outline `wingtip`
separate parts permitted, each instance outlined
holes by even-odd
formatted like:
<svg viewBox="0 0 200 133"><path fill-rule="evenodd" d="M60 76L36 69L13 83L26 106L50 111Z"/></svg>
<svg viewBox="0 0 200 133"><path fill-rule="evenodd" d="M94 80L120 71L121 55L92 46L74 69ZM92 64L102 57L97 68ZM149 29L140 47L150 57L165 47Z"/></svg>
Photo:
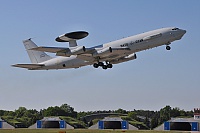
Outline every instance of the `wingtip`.
<svg viewBox="0 0 200 133"><path fill-rule="evenodd" d="M16 67L17 64L13 64L15 65L11 65L11 67Z"/></svg>

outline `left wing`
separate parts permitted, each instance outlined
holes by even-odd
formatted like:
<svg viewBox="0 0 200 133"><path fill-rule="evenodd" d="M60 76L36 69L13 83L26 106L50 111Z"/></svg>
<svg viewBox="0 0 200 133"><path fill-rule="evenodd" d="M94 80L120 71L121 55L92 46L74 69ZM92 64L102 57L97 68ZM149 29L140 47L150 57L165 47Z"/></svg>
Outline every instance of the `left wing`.
<svg viewBox="0 0 200 133"><path fill-rule="evenodd" d="M71 50L69 48L55 47L48 47L40 46L42 47L38 47L30 49L28 50L33 50L40 51L53 53L62 52L67 52Z"/></svg>
<svg viewBox="0 0 200 133"><path fill-rule="evenodd" d="M56 53L57 56L67 56L67 57L71 56L70 51L70 49L69 48L55 47L42 47L44 46L30 49L31 50L41 51L45 52Z"/></svg>
<svg viewBox="0 0 200 133"><path fill-rule="evenodd" d="M31 50L42 51L47 52L56 53L57 56L63 56L68 57L72 55L77 55L77 58L88 61L92 62L99 61L109 61L120 58L126 56L124 53L127 53L131 50L128 48L123 48L119 47L111 48L113 47L108 47L102 48L104 47L98 48L100 47L96 48L95 47L91 48L86 48L83 46L78 46L76 47L65 48L59 47L40 47L29 49Z"/></svg>

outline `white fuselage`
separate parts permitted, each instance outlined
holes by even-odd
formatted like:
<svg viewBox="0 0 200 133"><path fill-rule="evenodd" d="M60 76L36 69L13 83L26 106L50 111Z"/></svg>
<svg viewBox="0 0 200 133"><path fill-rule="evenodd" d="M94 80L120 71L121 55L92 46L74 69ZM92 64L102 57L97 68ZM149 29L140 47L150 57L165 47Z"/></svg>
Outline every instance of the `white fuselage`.
<svg viewBox="0 0 200 133"><path fill-rule="evenodd" d="M96 50L103 49L107 47L116 48L128 48L131 50L125 51L117 51L113 51L113 56L117 55L116 56L116 58L121 57L144 50L152 48L163 45L168 45L173 41L181 39L182 37L186 32L187 31L179 29L175 30L171 30L175 28L174 27L171 27L167 28L163 28L147 32L129 37L118 40L104 44L103 44L101 48L95 48ZM91 65L95 62L91 62L76 58L77 55L72 55L69 57L57 57L44 62L39 63L42 64L46 65L45 66L41 68L39 68L39 70L57 69L76 68L78 68L82 66Z"/></svg>

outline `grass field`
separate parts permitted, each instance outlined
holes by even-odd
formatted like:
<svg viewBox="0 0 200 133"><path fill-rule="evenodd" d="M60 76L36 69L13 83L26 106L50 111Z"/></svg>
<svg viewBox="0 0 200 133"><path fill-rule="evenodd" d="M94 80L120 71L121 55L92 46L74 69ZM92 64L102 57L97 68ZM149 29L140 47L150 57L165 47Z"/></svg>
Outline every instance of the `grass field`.
<svg viewBox="0 0 200 133"><path fill-rule="evenodd" d="M122 133L145 133L143 132L150 133L179 133L181 132L169 131L159 131L143 130L136 131L134 130L135 131L127 130L91 130L83 129L67 130L51 129L0 129L0 133L66 133L64 132L69 133L115 133L113 132ZM188 132L183 132L186 133Z"/></svg>

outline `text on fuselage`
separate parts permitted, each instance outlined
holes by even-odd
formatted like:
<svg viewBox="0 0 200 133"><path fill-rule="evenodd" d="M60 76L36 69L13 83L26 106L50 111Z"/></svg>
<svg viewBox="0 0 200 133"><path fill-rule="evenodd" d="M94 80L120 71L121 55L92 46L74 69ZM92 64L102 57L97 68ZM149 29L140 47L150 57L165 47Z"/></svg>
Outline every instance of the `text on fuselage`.
<svg viewBox="0 0 200 133"><path fill-rule="evenodd" d="M129 43L125 43L119 46L123 47L127 47L129 45L134 45L135 44L143 41L143 39L139 39L141 40L132 41Z"/></svg>

